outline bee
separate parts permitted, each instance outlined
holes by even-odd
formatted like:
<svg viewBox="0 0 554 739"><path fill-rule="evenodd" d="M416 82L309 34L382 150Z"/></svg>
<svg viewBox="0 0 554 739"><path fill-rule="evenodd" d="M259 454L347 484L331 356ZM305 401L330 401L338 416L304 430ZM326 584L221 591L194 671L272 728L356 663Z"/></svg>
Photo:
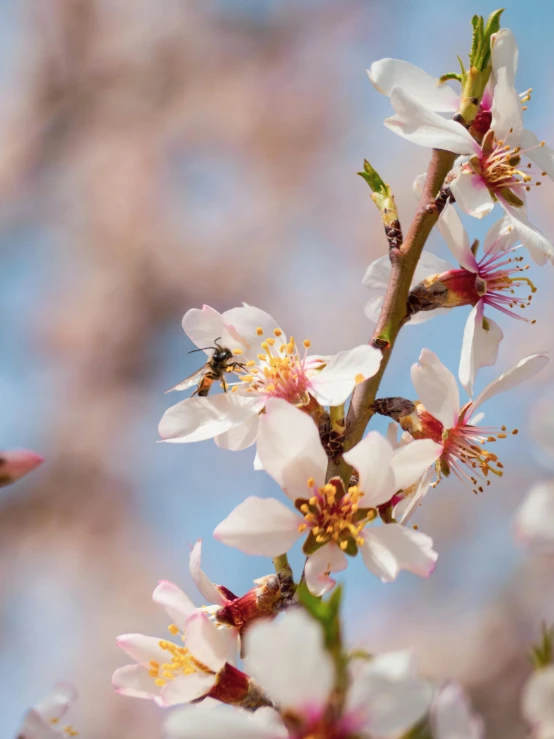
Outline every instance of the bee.
<svg viewBox="0 0 554 739"><path fill-rule="evenodd" d="M204 397L208 395L212 386L215 381L220 381L224 392L227 392L227 386L225 380L225 373L228 371L236 371L237 369L245 369L245 365L233 359L233 351L219 344L221 336L214 341L214 346L205 347L193 350L188 353L193 353L213 349L213 354L206 364L187 378L165 392L180 391L185 390L197 384L196 390L192 394L191 398L195 396Z"/></svg>

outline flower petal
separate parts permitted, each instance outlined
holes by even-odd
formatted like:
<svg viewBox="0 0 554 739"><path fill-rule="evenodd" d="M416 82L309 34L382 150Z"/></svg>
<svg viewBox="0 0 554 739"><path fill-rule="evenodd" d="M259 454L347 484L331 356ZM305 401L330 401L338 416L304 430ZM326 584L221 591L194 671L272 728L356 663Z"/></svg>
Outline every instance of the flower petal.
<svg viewBox="0 0 554 739"><path fill-rule="evenodd" d="M124 666L118 669L113 673L112 680L112 685L117 693L131 697L146 699L153 699L159 695L160 688L156 686L154 678L149 674L150 668L144 665L138 664Z"/></svg>
<svg viewBox="0 0 554 739"><path fill-rule="evenodd" d="M395 490L403 490L409 488L432 466L441 454L443 449L442 445L436 443L430 439L423 439L414 441L399 447L393 454L391 465L395 480Z"/></svg>
<svg viewBox="0 0 554 739"><path fill-rule="evenodd" d="M376 737L396 737L406 732L423 717L429 709L433 694L433 688L429 682L411 674L413 660L410 653L391 653L376 657L357 675L350 689L347 699L347 712L359 716L365 731Z"/></svg>
<svg viewBox="0 0 554 739"><path fill-rule="evenodd" d="M202 672L195 672L190 674L179 676L171 680L161 689L159 699L155 702L164 707L169 707L193 701L207 695L215 684L215 675Z"/></svg>
<svg viewBox="0 0 554 739"><path fill-rule="evenodd" d="M504 251L511 248L518 240L517 234L508 215L496 221L489 229L485 237L483 245L483 250L484 254L493 254L499 251Z"/></svg>
<svg viewBox="0 0 554 739"><path fill-rule="evenodd" d="M459 154L468 154L479 153L479 147L466 129L460 124L442 117L438 114L425 108L398 86L391 91L390 99L396 115L384 120L385 126L402 137L415 144L426 147L443 149Z"/></svg>
<svg viewBox="0 0 554 739"><path fill-rule="evenodd" d="M519 145L523 129L523 117L520 97L515 89L513 77L507 68L503 67L497 70L492 107L492 115L491 128L495 133L496 139L503 140L513 147Z"/></svg>
<svg viewBox="0 0 554 739"><path fill-rule="evenodd" d="M164 724L164 739L220 739L224 737L228 739L280 739L288 735L283 725L280 732L274 724L268 722L262 723L258 717L259 710L253 714L242 709L221 704L216 708L192 705L171 712Z"/></svg>
<svg viewBox="0 0 554 739"><path fill-rule="evenodd" d="M313 554L307 558L304 569L307 586L311 593L317 597L321 597L332 589L337 582L329 577L329 573L342 571L346 569L347 565L347 558L343 551L334 543L330 542L321 547Z"/></svg>
<svg viewBox="0 0 554 739"><path fill-rule="evenodd" d="M443 688L434 700L431 712L431 721L433 729L433 738L438 739L483 739L485 735L483 721L473 713L467 697L459 685L452 683Z"/></svg>
<svg viewBox="0 0 554 739"><path fill-rule="evenodd" d="M275 339L277 346L286 342L286 337L282 332L278 324L272 316L259 308L247 304L224 312L222 317L227 331L233 336L239 338L245 361L251 359L256 360L261 344L265 337L270 337ZM275 336L275 329L281 332L279 336ZM257 330L261 328L261 335Z"/></svg>
<svg viewBox="0 0 554 739"><path fill-rule="evenodd" d="M437 223L438 228L459 265L470 272L477 273L478 269L477 262L470 248L468 235L454 206L450 204L447 204Z"/></svg>
<svg viewBox="0 0 554 739"><path fill-rule="evenodd" d="M60 739L61 733L45 720L34 707L28 711L18 732L17 739Z"/></svg>
<svg viewBox="0 0 554 739"><path fill-rule="evenodd" d="M439 79L433 77L420 68L406 61L389 58L384 58L373 63L368 71L369 79L377 90L383 94L389 96L395 87L401 88L406 91L421 105L430 110L441 112L456 112L460 102L460 96L451 88L447 84L441 83Z"/></svg>
<svg viewBox="0 0 554 739"><path fill-rule="evenodd" d="M205 305L200 309L193 308L186 312L182 320L182 326L184 331L191 340L198 348L205 349L207 355L211 356L213 352L214 341L219 338L221 345L231 349L235 347L239 346L235 338L228 333L225 328L222 315L216 310L208 305Z"/></svg>
<svg viewBox="0 0 554 739"><path fill-rule="evenodd" d="M267 402L266 413L260 417L257 448L262 467L270 475L293 501L308 494L307 480L312 477L318 487L324 485L328 459L321 443L318 429L314 421L310 416L286 401L274 397Z"/></svg>
<svg viewBox="0 0 554 739"><path fill-rule="evenodd" d="M549 553L554 552L554 482L545 482L536 484L530 489L515 517L515 523L516 537L519 543L539 553Z"/></svg>
<svg viewBox="0 0 554 739"><path fill-rule="evenodd" d="M365 494L359 503L362 507L377 506L389 501L397 490L393 471L391 465L393 451L389 442L378 431L371 431L357 444L349 451L343 455L346 462L355 467L359 474L358 488Z"/></svg>
<svg viewBox="0 0 554 739"><path fill-rule="evenodd" d="M494 202L486 185L481 176L474 173L474 172L463 169L450 184L451 190L455 198L457 203L463 211L474 217L481 219L489 214L494 209Z"/></svg>
<svg viewBox="0 0 554 739"><path fill-rule="evenodd" d="M215 673L221 669L227 660L229 652L229 642L222 630L215 625L203 611L197 610L187 618L184 631L184 645L194 657L198 661Z"/></svg>
<svg viewBox="0 0 554 739"><path fill-rule="evenodd" d="M255 622L246 633L245 642L245 662L248 673L258 681L275 703L285 710L295 710L301 715L308 710L312 712L324 709L334 684L335 672L332 660L324 647L322 627L303 610L288 610L280 620Z"/></svg>
<svg viewBox="0 0 554 739"><path fill-rule="evenodd" d="M479 301L473 308L469 315L465 326L459 368L459 378L462 385L471 398L473 394L473 388L477 372L481 367L495 365L498 355L499 345L504 335L498 324L489 318L484 319L484 308L483 301Z"/></svg>
<svg viewBox="0 0 554 739"><path fill-rule="evenodd" d="M535 354L524 358L518 362L515 366L506 371L486 387L473 403L471 410L472 415L483 402L494 396L515 387L524 381L531 378L543 369L549 363L549 358L544 354Z"/></svg>
<svg viewBox="0 0 554 739"><path fill-rule="evenodd" d="M395 507L393 514L400 524L404 524L408 522L423 498L427 493L435 472L434 468L430 468L421 478L418 483L416 490L412 495L405 498Z"/></svg>
<svg viewBox="0 0 554 739"><path fill-rule="evenodd" d="M525 155L542 171L545 171L550 179L554 179L554 150L545 144L541 146L541 142L535 134L528 130L524 130L522 134L521 145L525 151Z"/></svg>
<svg viewBox="0 0 554 739"><path fill-rule="evenodd" d="M55 685L51 692L42 700L38 704L34 706L34 710L47 722L58 721L67 711L77 698L77 692L72 684L66 682Z"/></svg>
<svg viewBox="0 0 554 739"><path fill-rule="evenodd" d="M352 392L356 384L375 375L379 369L382 357L381 351L367 344L363 344L346 351L340 352L331 358L324 368L311 377L312 393L321 405L337 406L345 402Z"/></svg>
<svg viewBox="0 0 554 739"><path fill-rule="evenodd" d="M148 636L141 634L134 633L132 634L125 634L117 637L116 641L116 645L138 663L148 664L151 660L155 660L161 664L167 660L167 653L160 646L160 638Z"/></svg>
<svg viewBox="0 0 554 739"><path fill-rule="evenodd" d="M244 423L249 424L263 407L263 399L255 397L246 397L230 393L224 393L208 397L198 397L188 398L169 408L161 419L158 429L163 441L175 443L187 443L206 440L225 433L234 427Z"/></svg>
<svg viewBox="0 0 554 739"><path fill-rule="evenodd" d="M194 604L188 597L179 587L169 581L164 580L159 582L153 593L152 598L154 602L162 606L172 620L177 625L182 628L186 619L197 609Z"/></svg>
<svg viewBox="0 0 554 739"><path fill-rule="evenodd" d="M364 529L362 535L364 543L359 549L367 569L377 576L384 582L391 582L396 578L400 570L404 569L426 578L433 572L438 555L432 548L433 544L432 539L418 531L395 524L387 524Z"/></svg>
<svg viewBox="0 0 554 739"><path fill-rule="evenodd" d="M510 218L519 239L528 250L535 263L543 266L547 260L554 261L554 247L541 231L529 222L523 207L516 208L499 197L499 201L501 205Z"/></svg>
<svg viewBox="0 0 554 739"><path fill-rule="evenodd" d="M214 537L226 545L237 548L247 554L273 557L288 551L301 535L297 527L304 520L279 501L271 498L265 499L252 496L241 503L217 526L214 532Z"/></svg>
<svg viewBox="0 0 554 739"><path fill-rule="evenodd" d="M452 428L455 424L459 414L460 404L458 387L455 379L451 372L443 365L435 354L429 350L423 349L420 355L418 364L411 365L411 377L419 399L429 413L442 422L446 429Z"/></svg>
<svg viewBox="0 0 554 739"><path fill-rule="evenodd" d="M190 572L197 588L207 602L212 604L223 605L227 604L227 600L214 584L201 569L201 556L202 542L199 538L195 544L190 554L189 565Z"/></svg>
<svg viewBox="0 0 554 739"><path fill-rule="evenodd" d="M534 672L528 680L523 690L522 703L522 713L534 730L534 736L550 739L554 736L554 666L549 666Z"/></svg>
<svg viewBox="0 0 554 739"><path fill-rule="evenodd" d="M492 36L491 43L492 71L496 78L497 71L502 68L506 68L513 79L517 70L518 62L518 49L513 32L509 29L503 28Z"/></svg>
<svg viewBox="0 0 554 739"><path fill-rule="evenodd" d="M0 487L13 483L33 470L45 461L43 457L29 450L18 450L0 451Z"/></svg>
<svg viewBox="0 0 554 739"><path fill-rule="evenodd" d="M258 428L259 418L257 414L253 414L242 423L215 437L214 441L220 448L233 451L239 451L247 448L256 442Z"/></svg>

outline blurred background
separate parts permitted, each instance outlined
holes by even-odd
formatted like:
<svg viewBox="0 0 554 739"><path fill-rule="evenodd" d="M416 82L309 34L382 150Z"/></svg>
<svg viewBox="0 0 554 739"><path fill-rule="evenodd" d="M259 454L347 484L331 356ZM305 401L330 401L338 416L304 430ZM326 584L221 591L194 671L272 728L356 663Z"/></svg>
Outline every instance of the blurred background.
<svg viewBox="0 0 554 739"><path fill-rule="evenodd" d="M158 579L172 579L197 599L188 571L189 544L203 537L205 568L214 580L241 594L271 565L226 548L211 539L212 528L245 496L279 494L269 477L252 471L253 451L224 452L210 442L194 445L157 445L157 424L165 409L178 399L162 394L201 363L179 326L183 312L204 302L222 311L246 301L272 313L288 334L310 339L316 353L331 353L366 341L372 329L363 312L366 296L360 281L369 262L386 252L386 242L366 185L356 174L366 156L395 190L405 231L416 205L410 182L426 167L429 152L411 146L382 127L390 103L370 86L364 69L382 55L408 59L436 75L457 69L455 54L468 58L471 14L495 10L492 2L405 0L2 0L0 7L0 308L2 361L0 368L0 448L29 447L48 461L25 480L0 492L0 738L13 738L22 713L58 680L72 680L81 695L74 724L87 739L153 739L160 736L160 710L150 703L113 695L110 673L127 659L115 646L116 634L135 631L165 635L167 619L150 601ZM355 560L344 577L349 641L374 651L411 646L419 653L423 670L436 679L460 679L487 720L487 736L511 739L526 733L518 715L519 691L529 671L527 652L543 618L554 618L554 561L521 552L513 542L512 517L529 484L552 474L527 432L530 413L554 384L551 370L520 390L493 400L486 409L490 423L521 427L497 449L507 473L478 498L452 480L432 492L415 520L434 539L441 558L429 582L404 572L395 585L382 585ZM519 89L535 88L525 119L538 136L554 141L553 3L507 1L503 24L515 30L520 46ZM426 345L456 372L467 308L403 331L380 394L413 397L408 370ZM478 388L528 352L552 348L552 266L531 269L539 289L531 309L536 326L497 317L506 334L497 368L481 372ZM553 185L549 182L532 194L531 217L554 237ZM428 247L447 259L446 249L435 234ZM487 224L472 222L470 236L482 236ZM299 573L302 555L296 551L291 558Z"/></svg>

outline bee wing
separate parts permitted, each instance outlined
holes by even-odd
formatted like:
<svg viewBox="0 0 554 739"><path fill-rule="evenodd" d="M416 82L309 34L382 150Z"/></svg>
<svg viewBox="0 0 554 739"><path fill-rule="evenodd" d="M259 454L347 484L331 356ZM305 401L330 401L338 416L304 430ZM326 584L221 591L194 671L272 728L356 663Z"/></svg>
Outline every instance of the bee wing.
<svg viewBox="0 0 554 739"><path fill-rule="evenodd" d="M173 391L183 391L199 383L205 372L207 365L206 363L205 365L185 379L176 385L166 391L165 390L166 394Z"/></svg>

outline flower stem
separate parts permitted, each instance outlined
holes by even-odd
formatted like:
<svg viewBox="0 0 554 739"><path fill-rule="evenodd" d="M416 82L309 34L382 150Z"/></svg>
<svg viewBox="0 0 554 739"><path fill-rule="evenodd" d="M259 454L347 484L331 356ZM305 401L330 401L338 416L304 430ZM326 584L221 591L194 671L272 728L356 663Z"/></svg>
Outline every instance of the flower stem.
<svg viewBox="0 0 554 739"><path fill-rule="evenodd" d="M370 343L382 352L381 365L376 375L357 386L353 393L349 410L347 415L344 448L346 452L360 441L367 425L374 412L372 406L392 352L398 334L407 317L407 299L415 270L425 244L440 214L440 209L434 201L454 163L456 155L447 151L434 149L427 173L425 185L415 216L402 245L398 248L391 248L390 253L392 271L379 320ZM351 474L351 468L342 458L335 461L330 459L327 472L328 479L335 475L340 475L347 485Z"/></svg>
<svg viewBox="0 0 554 739"><path fill-rule="evenodd" d="M273 563L275 570L276 574L283 578L289 578L293 581L293 573L289 563L287 554L284 553L273 558Z"/></svg>

